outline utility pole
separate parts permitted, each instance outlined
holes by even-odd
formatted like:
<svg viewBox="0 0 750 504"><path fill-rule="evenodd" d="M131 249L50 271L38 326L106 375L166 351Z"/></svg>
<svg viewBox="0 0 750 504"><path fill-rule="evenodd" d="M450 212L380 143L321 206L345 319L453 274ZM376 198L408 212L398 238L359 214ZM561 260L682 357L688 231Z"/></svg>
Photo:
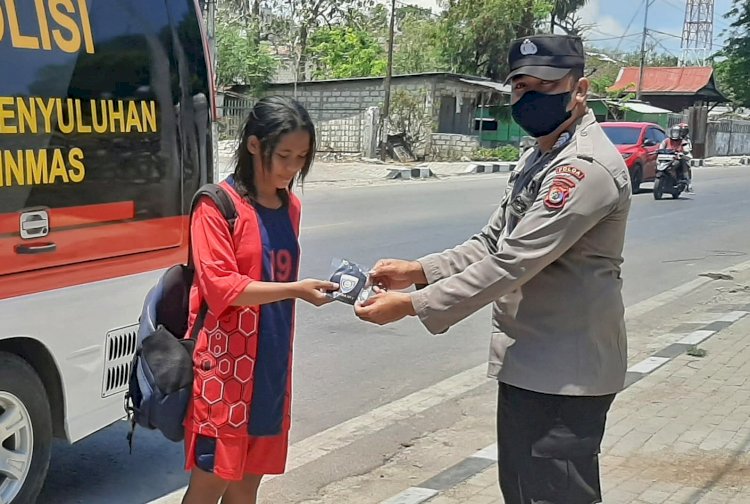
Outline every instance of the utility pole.
<svg viewBox="0 0 750 504"><path fill-rule="evenodd" d="M388 52L387 71L384 83L384 103L383 110L380 121L380 136L381 134L380 156L382 161L386 161L387 139L387 131L386 127L390 112L391 90L391 84L393 69L393 57L395 28L396 8L396 0L391 0L391 14L389 31Z"/></svg>
<svg viewBox="0 0 750 504"><path fill-rule="evenodd" d="M639 81L637 89L637 100L641 101L642 95L642 88L646 64L646 39L648 32L648 15L650 6L654 3L655 0L646 0L644 20L641 49L641 56L639 76Z"/></svg>

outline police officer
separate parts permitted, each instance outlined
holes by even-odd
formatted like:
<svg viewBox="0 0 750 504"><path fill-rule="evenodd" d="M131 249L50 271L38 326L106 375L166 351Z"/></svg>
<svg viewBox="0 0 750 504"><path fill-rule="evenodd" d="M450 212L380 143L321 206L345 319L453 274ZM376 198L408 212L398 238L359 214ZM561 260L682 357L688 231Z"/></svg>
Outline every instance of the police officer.
<svg viewBox="0 0 750 504"><path fill-rule="evenodd" d="M383 325L413 314L434 334L441 333L486 305L494 303L489 374L499 380L498 429L500 484L506 503L588 504L601 501L598 455L610 404L625 382L627 351L621 273L622 253L631 194L627 167L586 106L589 83L583 76L584 54L581 39L572 36L540 35L513 41L509 54L512 114L517 123L537 140L537 146L524 155L513 172L501 205L483 230L455 248L414 261L381 260L372 271L372 278L387 288L355 308L361 319ZM412 293L396 292L414 284L419 288Z"/></svg>

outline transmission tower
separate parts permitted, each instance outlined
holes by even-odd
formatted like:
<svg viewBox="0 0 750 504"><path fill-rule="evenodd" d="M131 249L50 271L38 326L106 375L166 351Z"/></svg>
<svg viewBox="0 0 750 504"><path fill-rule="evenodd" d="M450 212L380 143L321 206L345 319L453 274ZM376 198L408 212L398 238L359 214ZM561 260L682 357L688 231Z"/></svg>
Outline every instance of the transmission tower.
<svg viewBox="0 0 750 504"><path fill-rule="evenodd" d="M694 65L704 66L712 52L714 15L714 0L687 0L681 43L682 55L681 66Z"/></svg>

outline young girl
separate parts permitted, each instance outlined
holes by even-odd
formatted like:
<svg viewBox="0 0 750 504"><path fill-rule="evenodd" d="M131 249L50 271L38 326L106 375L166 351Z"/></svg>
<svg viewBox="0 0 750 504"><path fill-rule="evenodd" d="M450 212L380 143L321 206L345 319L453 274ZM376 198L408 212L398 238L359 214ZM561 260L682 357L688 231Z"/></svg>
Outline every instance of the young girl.
<svg viewBox="0 0 750 504"><path fill-rule="evenodd" d="M203 301L207 302L208 310L196 344L194 390L186 418L186 469L193 472L183 504L241 504L255 503L262 475L284 473L290 425L291 366L295 298L318 306L328 303L325 292L338 288L328 281L298 280L300 203L291 190L295 181L302 182L310 169L315 149L315 130L307 111L297 102L277 97L261 99L250 113L242 132L234 174L220 184L236 206L237 217L232 234L226 221L211 199L200 202L194 214L191 228L196 277L191 294L191 332Z"/></svg>

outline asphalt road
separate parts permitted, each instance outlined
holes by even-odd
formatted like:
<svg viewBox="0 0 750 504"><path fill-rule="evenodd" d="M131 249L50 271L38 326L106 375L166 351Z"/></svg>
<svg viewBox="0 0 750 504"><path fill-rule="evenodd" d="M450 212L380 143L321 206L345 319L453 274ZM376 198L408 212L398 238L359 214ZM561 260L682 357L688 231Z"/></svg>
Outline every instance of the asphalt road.
<svg viewBox="0 0 750 504"><path fill-rule="evenodd" d="M318 309L300 305L296 347L293 443L482 363L488 354L489 316L486 309L438 337L431 336L413 319L385 328L366 325L354 317L351 307L337 303ZM383 186L350 188L317 186L307 188L303 196L302 275L308 277L327 277L333 257L345 257L370 267L380 257L412 258L455 245L482 227L497 204L507 178L487 175L430 182L413 181ZM696 194L676 200L655 201L647 191L634 196L626 245L624 272L626 305L630 305L684 283L705 272L715 271L745 261L750 250L750 206L746 188L750 186L750 169L744 167L694 169ZM187 479L182 470L182 446L165 442L158 435L138 431L132 456L128 454L123 421L72 446L56 445L47 483L39 504L96 503L145 503L182 487ZM341 466L327 468L329 482L348 476L352 468Z"/></svg>

